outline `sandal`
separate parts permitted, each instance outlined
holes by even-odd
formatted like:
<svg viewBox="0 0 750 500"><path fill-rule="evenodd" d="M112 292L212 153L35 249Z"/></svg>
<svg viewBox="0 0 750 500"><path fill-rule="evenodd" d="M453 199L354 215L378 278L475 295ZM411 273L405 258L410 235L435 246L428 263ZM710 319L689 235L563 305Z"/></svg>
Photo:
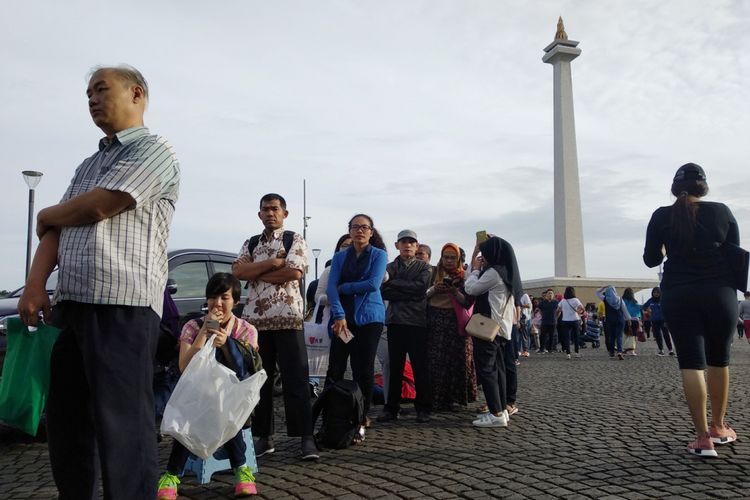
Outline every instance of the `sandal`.
<svg viewBox="0 0 750 500"><path fill-rule="evenodd" d="M365 439L365 426L360 426L358 431L355 435L352 440L352 444L354 445L361 444Z"/></svg>
<svg viewBox="0 0 750 500"><path fill-rule="evenodd" d="M489 412L489 408L486 404L481 406L477 409L477 413L482 414L480 413L485 413Z"/></svg>

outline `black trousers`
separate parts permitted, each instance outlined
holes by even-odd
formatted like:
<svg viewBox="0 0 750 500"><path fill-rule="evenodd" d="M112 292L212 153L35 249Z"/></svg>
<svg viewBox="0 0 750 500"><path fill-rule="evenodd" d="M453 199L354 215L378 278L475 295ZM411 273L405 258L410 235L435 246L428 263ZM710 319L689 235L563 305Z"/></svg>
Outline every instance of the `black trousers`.
<svg viewBox="0 0 750 500"><path fill-rule="evenodd" d="M98 480L101 472L105 499L150 499L156 496L158 473L153 392L153 366L159 330L159 316L148 307L87 304L65 300L57 306L55 312L56 324L62 329L51 355L50 393L47 403L48 446L53 475L61 500L77 500L98 498Z"/></svg>
<svg viewBox="0 0 750 500"><path fill-rule="evenodd" d="M329 366L326 376L326 385L343 379L349 358L351 357L352 378L359 386L363 396L364 414L366 416L371 405L374 382L374 362L380 337L383 330L383 323L370 323L362 326L352 325L347 325L354 338L345 344L337 335L332 339L329 358ZM400 394L400 385L397 393Z"/></svg>
<svg viewBox="0 0 750 500"><path fill-rule="evenodd" d="M673 347L669 330L668 329L663 320L653 321L652 319L651 324L653 329L653 333L660 351L664 349L664 343L666 343L668 350L672 352Z"/></svg>
<svg viewBox="0 0 750 500"><path fill-rule="evenodd" d="M265 438L273 435L275 427L273 407L273 384L277 361L280 370L288 436L312 436L312 418L309 382L309 370L303 330L272 330L270 331L260 331L258 337L260 356L268 377L261 389L260 400L256 408L252 424L252 431L254 436Z"/></svg>
<svg viewBox="0 0 750 500"><path fill-rule="evenodd" d="M237 435L231 439L222 446L227 453L232 470L245 464L246 460L246 444L244 440L242 429L241 428ZM175 440L168 460L167 471L171 474L180 476L190 455L190 451L183 445L179 441Z"/></svg>
<svg viewBox="0 0 750 500"><path fill-rule="evenodd" d="M388 399L384 408L391 413L397 414L400 408L402 379L407 353L410 359L416 390L416 397L414 405L417 411L430 412L432 408L432 398L427 361L427 328L406 325L388 324L389 384Z"/></svg>
<svg viewBox="0 0 750 500"><path fill-rule="evenodd" d="M518 357L516 348L513 342L506 342L504 350L504 359L506 379L506 404L515 404L517 396L517 388L518 382L516 361ZM514 326L514 332L516 329Z"/></svg>
<svg viewBox="0 0 750 500"><path fill-rule="evenodd" d="M482 387L489 410L494 414L505 410L507 405L506 386L505 349L506 340L498 335L492 343L472 336L474 351L474 358L478 381Z"/></svg>
<svg viewBox="0 0 750 500"><path fill-rule="evenodd" d="M579 352L579 346L578 337L580 333L580 321L576 320L577 321L562 321L560 324L560 332L563 351L570 355L570 343L573 342L576 354Z"/></svg>
<svg viewBox="0 0 750 500"><path fill-rule="evenodd" d="M556 351L556 343L554 338L555 330L555 324L542 324L540 328L541 337L540 342L541 346L540 347L541 350L546 350L550 352Z"/></svg>

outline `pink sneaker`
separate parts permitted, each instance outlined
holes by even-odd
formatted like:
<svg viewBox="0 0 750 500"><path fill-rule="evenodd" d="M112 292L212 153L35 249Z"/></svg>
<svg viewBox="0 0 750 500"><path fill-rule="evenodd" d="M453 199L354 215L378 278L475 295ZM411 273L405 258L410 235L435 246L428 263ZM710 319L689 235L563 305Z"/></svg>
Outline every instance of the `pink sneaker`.
<svg viewBox="0 0 750 500"><path fill-rule="evenodd" d="M733 442L737 440L737 435L735 431L728 425L725 423L721 426L717 426L712 424L709 429L709 435L711 440L713 444L717 444L721 445L726 444Z"/></svg>
<svg viewBox="0 0 750 500"><path fill-rule="evenodd" d="M711 438L707 435L692 442L687 445L687 451L692 454L697 456L704 457L718 457L718 455L714 448Z"/></svg>

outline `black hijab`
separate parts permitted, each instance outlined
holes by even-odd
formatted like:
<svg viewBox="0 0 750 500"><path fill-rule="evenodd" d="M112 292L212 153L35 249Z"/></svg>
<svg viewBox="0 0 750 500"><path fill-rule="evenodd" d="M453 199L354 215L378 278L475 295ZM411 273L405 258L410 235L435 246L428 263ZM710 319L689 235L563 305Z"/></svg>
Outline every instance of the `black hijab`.
<svg viewBox="0 0 750 500"><path fill-rule="evenodd" d="M486 264L480 275L490 268L495 269L510 292L514 297L516 304L519 304L523 291L520 275L514 251L510 243L499 237L494 236L480 244L479 249Z"/></svg>

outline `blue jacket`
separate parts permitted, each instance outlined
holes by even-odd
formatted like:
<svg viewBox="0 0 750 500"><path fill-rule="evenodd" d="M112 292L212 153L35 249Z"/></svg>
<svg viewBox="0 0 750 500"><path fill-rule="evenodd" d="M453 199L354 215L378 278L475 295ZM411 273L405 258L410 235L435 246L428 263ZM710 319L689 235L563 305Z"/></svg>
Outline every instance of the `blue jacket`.
<svg viewBox="0 0 750 500"><path fill-rule="evenodd" d="M387 263L387 252L372 246L369 261L363 275L359 281L339 284L342 269L348 253L353 252L355 248L351 247L344 251L336 253L333 258L326 292L331 310L331 316L334 321L347 317L340 301L339 293L347 295L353 295L355 304L354 318L357 325L365 325L371 323L385 323L385 309L380 290Z"/></svg>

